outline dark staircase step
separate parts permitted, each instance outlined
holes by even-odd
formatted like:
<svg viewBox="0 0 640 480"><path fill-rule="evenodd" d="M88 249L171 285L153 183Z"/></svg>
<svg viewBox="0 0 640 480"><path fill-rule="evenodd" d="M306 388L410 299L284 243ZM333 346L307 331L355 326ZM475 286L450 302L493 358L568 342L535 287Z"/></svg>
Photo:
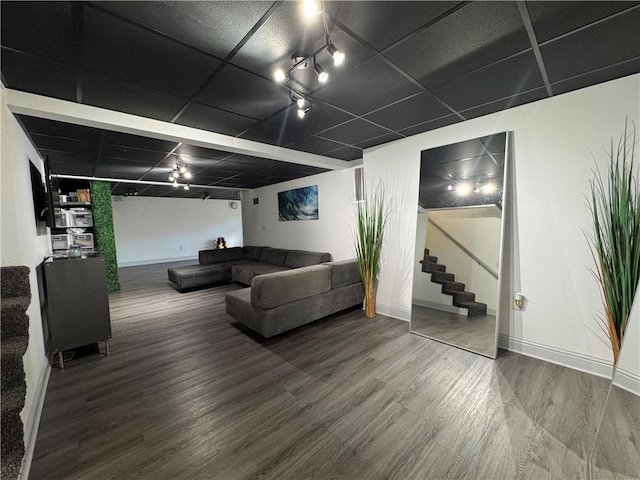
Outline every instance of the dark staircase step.
<svg viewBox="0 0 640 480"><path fill-rule="evenodd" d="M479 302L462 302L457 305L459 308L464 308L468 310L468 317L479 316L486 315L487 311L487 305Z"/></svg>
<svg viewBox="0 0 640 480"><path fill-rule="evenodd" d="M23 366L23 357L26 351L28 344L28 337L24 336L12 337L14 338L2 339L0 346L0 388L3 392L24 383L25 379L25 374Z"/></svg>
<svg viewBox="0 0 640 480"><path fill-rule="evenodd" d="M453 298L453 302L454 306L461 306L458 304L467 303L471 303L475 302L475 293L463 291L459 292L455 292L452 294Z"/></svg>
<svg viewBox="0 0 640 480"><path fill-rule="evenodd" d="M30 296L29 268L25 266L5 266L7 267L2 267L0 281L0 297L2 298Z"/></svg>
<svg viewBox="0 0 640 480"><path fill-rule="evenodd" d="M26 312L30 304L31 300L30 296L20 296L18 297L1 298L0 307L0 317L2 320L0 323L0 334L2 339L18 336L28 336L29 320Z"/></svg>
<svg viewBox="0 0 640 480"><path fill-rule="evenodd" d="M9 480L17 478L24 453L23 430L23 424L20 415L24 405L26 389L26 385L21 385L8 390L3 390L0 399L1 410L0 415L0 420L2 428L0 446L2 453L2 467L1 478Z"/></svg>
<svg viewBox="0 0 640 480"><path fill-rule="evenodd" d="M445 272L446 268L446 266L438 264L433 262L425 261L421 261L422 267L422 272L428 273L439 272Z"/></svg>
<svg viewBox="0 0 640 480"><path fill-rule="evenodd" d="M443 284L445 282L451 282L455 280L455 275L451 273L447 273L443 271L434 271L431 275L431 281L435 283Z"/></svg>
<svg viewBox="0 0 640 480"><path fill-rule="evenodd" d="M442 293L453 297L453 305L459 308L464 308L468 310L468 316L471 317L475 316L486 315L488 305L475 301L475 293L465 291L466 287L464 283L455 281L455 274L446 272L446 266L442 264L437 263L438 257L429 255L429 249L425 248L424 253L424 257L421 261L423 272L431 274L431 282L442 285Z"/></svg>
<svg viewBox="0 0 640 480"><path fill-rule="evenodd" d="M438 257L425 254L423 258L423 262L439 263L438 262Z"/></svg>
<svg viewBox="0 0 640 480"><path fill-rule="evenodd" d="M463 292L466 286L464 283L453 281L446 281L442 283L442 293L452 295L457 292Z"/></svg>

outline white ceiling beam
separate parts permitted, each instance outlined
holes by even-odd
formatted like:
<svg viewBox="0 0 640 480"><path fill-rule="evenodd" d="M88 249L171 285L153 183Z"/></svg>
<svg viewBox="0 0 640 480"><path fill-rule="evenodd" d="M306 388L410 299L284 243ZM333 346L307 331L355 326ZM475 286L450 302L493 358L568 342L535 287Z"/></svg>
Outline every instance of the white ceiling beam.
<svg viewBox="0 0 640 480"><path fill-rule="evenodd" d="M6 104L13 113L26 115L90 127L164 140L240 154L303 165L335 170L357 166L363 160L346 161L271 145L162 121L53 98L9 89L5 89Z"/></svg>

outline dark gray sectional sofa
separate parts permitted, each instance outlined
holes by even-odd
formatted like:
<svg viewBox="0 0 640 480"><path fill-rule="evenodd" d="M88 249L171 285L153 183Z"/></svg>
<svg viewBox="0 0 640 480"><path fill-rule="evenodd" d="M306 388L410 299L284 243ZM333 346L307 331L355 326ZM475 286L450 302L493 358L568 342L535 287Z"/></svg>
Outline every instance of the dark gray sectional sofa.
<svg viewBox="0 0 640 480"><path fill-rule="evenodd" d="M207 285L232 281L252 286L226 294L226 309L228 314L258 333L267 338L338 312L347 308L363 304L364 292L356 259L332 263L330 253L280 249L267 247L246 246L226 249L205 250L199 251L199 264L168 269L169 280L182 290Z"/></svg>
<svg viewBox="0 0 640 480"><path fill-rule="evenodd" d="M264 337L268 338L351 307L362 304L364 297L364 289L361 281L357 261L353 260L334 262L260 275L253 278L251 287L226 294L226 309L228 314Z"/></svg>
<svg viewBox="0 0 640 480"><path fill-rule="evenodd" d="M297 250L292 250L255 246L245 246L224 249L200 250L199 255L199 264L173 268L168 269L168 278L181 290L213 284L234 281L250 286L254 276L308 266L331 261L331 254L324 252L312 252Z"/></svg>

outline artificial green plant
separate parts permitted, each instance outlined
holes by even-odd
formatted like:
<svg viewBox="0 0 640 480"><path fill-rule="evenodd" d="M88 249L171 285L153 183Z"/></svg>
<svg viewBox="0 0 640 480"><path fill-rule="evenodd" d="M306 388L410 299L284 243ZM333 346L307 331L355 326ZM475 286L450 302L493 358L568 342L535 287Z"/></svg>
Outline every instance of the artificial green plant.
<svg viewBox="0 0 640 480"><path fill-rule="evenodd" d="M97 252L105 259L108 289L109 293L120 289L118 274L116 249L111 198L111 186L109 182L93 181L91 184L91 191L94 222L94 230Z"/></svg>
<svg viewBox="0 0 640 480"><path fill-rule="evenodd" d="M388 215L388 207L382 187L379 184L374 193L370 196L363 190L363 198L356 201L356 219L357 235L355 241L355 249L360 273L365 291L365 314L368 319L376 316L376 292L380 266L380 256L383 243L384 231Z"/></svg>
<svg viewBox="0 0 640 480"><path fill-rule="evenodd" d="M608 170L605 177L597 167L590 182L591 194L589 204L593 219L594 233L589 239L596 266L594 273L601 287L605 314L598 317L611 345L615 365L616 364L634 298L640 278L640 188L638 170L634 164L636 153L636 125L629 133L627 121L624 132L615 148L613 137L608 153Z"/></svg>

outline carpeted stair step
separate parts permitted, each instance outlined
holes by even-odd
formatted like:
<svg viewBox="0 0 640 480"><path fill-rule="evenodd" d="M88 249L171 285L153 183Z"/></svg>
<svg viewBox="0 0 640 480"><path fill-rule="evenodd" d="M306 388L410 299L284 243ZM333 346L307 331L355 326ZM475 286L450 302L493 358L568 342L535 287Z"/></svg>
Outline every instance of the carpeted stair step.
<svg viewBox="0 0 640 480"><path fill-rule="evenodd" d="M0 448L2 452L2 466L1 479L15 479L18 475L24 453L23 430L23 425L20 413L24 406L26 387L23 385L11 389L3 390L0 399L0 419L1 423Z"/></svg>
<svg viewBox="0 0 640 480"><path fill-rule="evenodd" d="M1 268L0 281L0 297L2 298L30 296L29 268L25 266L6 266Z"/></svg>
<svg viewBox="0 0 640 480"><path fill-rule="evenodd" d="M26 313L31 301L31 296L13 297L3 298L0 302L0 335L2 339L18 336L28 336L29 319Z"/></svg>
<svg viewBox="0 0 640 480"><path fill-rule="evenodd" d="M451 282L455 280L455 275L451 273L447 273L443 271L434 271L431 275L431 281L437 283L442 284L445 282Z"/></svg>
<svg viewBox="0 0 640 480"><path fill-rule="evenodd" d="M453 302L454 306L460 306L461 303L466 303L475 302L475 293L463 291L459 291L457 292L453 292Z"/></svg>
<svg viewBox="0 0 640 480"><path fill-rule="evenodd" d="M439 263L438 262L438 257L425 254L423 258L423 262Z"/></svg>
<svg viewBox="0 0 640 480"><path fill-rule="evenodd" d="M422 267L422 272L427 273L431 273L439 271L439 272L443 272L446 270L446 266L431 262L427 261L421 261Z"/></svg>
<svg viewBox="0 0 640 480"><path fill-rule="evenodd" d="M23 357L26 351L28 344L28 337L24 336L12 337L14 338L3 339L0 344L0 388L3 392L16 386L23 384L25 380L25 374L23 366Z"/></svg>
<svg viewBox="0 0 640 480"><path fill-rule="evenodd" d="M446 281L442 283L442 293L445 294L452 295L457 292L463 292L466 286L464 283L453 281Z"/></svg>
<svg viewBox="0 0 640 480"><path fill-rule="evenodd" d="M479 316L486 315L487 311L487 305L483 303L477 302L460 302L457 306L460 308L466 308L468 311L468 317Z"/></svg>

